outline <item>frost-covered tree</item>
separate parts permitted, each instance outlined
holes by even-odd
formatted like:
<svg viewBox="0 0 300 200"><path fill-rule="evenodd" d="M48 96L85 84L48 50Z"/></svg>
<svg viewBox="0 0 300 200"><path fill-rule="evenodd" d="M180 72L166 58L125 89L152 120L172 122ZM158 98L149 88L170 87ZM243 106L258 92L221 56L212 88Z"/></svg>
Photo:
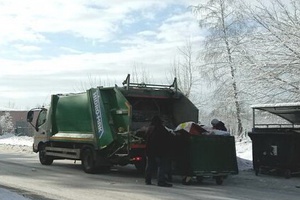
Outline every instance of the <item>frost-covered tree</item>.
<svg viewBox="0 0 300 200"><path fill-rule="evenodd" d="M250 28L240 9L236 7L236 0L210 0L206 3L201 4L192 7L198 17L200 27L207 31L206 32L205 43L203 53L203 59L205 63L202 67L201 71L203 77L208 78L210 83L212 83L211 88L214 89L214 96L210 99L215 103L213 113L226 113L227 117L234 116L237 127L236 129L239 136L243 132L242 115L242 91L239 87L241 70L241 59L244 48L244 41L248 36Z"/></svg>
<svg viewBox="0 0 300 200"><path fill-rule="evenodd" d="M185 44L184 46L178 48L178 52L179 52L177 57L174 61L172 67L171 76L177 78L177 83L179 88L184 95L189 98L191 97L192 89L198 85L200 80L199 77L199 59L198 54L195 50L193 45L190 39L188 39Z"/></svg>
<svg viewBox="0 0 300 200"><path fill-rule="evenodd" d="M178 47L178 53L174 59L172 64L171 69L167 74L167 78L170 83L174 80L175 76L177 80L177 86L182 93L188 98L198 107L199 111L199 118L202 122L207 123L205 120L204 122L202 118L207 119L208 114L207 103L206 104L207 99L205 94L207 89L205 82L199 75L200 70L199 66L201 62L199 58L199 50L200 42L192 38L188 38L183 45Z"/></svg>
<svg viewBox="0 0 300 200"><path fill-rule="evenodd" d="M100 86L110 86L114 84L116 82L112 78L107 76L106 78L103 78L99 76L95 75L88 75L86 79L87 80L80 80L79 84L74 87L74 91L77 92L83 92L87 90L87 89L94 88Z"/></svg>
<svg viewBox="0 0 300 200"><path fill-rule="evenodd" d="M153 77L151 76L149 72L146 68L142 63L139 63L135 62L132 67L131 81L135 83L151 83L153 81Z"/></svg>
<svg viewBox="0 0 300 200"><path fill-rule="evenodd" d="M12 116L11 117L10 112L5 112L4 115L0 116L0 126L2 130L2 133L6 133L11 132L13 131L13 127Z"/></svg>
<svg viewBox="0 0 300 200"><path fill-rule="evenodd" d="M252 97L260 102L275 102L298 101L300 100L300 31L300 1L292 0L283 2L280 0L269 0L268 2L264 1L259 1L255 6L255 7L247 5L248 15L252 19L257 28L256 32L252 37L248 50L252 56L244 66L248 66L248 78L247 83L249 86L249 91L252 91Z"/></svg>

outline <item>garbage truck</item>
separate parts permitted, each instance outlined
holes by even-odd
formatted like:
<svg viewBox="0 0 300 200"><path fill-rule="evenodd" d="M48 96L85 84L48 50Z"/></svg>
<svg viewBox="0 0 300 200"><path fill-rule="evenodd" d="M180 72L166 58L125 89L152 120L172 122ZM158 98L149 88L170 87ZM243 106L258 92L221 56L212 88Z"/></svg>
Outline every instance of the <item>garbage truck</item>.
<svg viewBox="0 0 300 200"><path fill-rule="evenodd" d="M94 173L108 170L114 165L119 165L124 166L128 164L134 164L138 170L143 170L146 164L145 157L145 145L146 131L152 117L156 115L160 116L166 126L172 129L182 122L191 121L198 122L198 110L194 104L178 89L176 77L171 85L136 83L131 83L129 73L121 87L116 85L113 87L101 87L91 88L81 93L55 94L51 95L51 101L49 107L34 108L27 112L27 121L35 128L34 135L33 151L39 154L39 160L42 165L51 165L55 159L63 159L80 160L83 170L87 173Z"/></svg>

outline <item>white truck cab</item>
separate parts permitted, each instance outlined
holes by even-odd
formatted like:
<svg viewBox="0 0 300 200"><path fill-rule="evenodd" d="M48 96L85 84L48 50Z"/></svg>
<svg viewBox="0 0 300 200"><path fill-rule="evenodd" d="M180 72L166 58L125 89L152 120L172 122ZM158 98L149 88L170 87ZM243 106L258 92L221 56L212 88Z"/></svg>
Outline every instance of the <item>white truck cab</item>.
<svg viewBox="0 0 300 200"><path fill-rule="evenodd" d="M39 145L42 141L44 143L48 141L51 135L50 136L50 131L51 127L50 118L48 118L48 110L45 108L34 108L29 111L27 115L27 120L34 128L35 129L34 136L33 150L34 152L38 152L39 150Z"/></svg>

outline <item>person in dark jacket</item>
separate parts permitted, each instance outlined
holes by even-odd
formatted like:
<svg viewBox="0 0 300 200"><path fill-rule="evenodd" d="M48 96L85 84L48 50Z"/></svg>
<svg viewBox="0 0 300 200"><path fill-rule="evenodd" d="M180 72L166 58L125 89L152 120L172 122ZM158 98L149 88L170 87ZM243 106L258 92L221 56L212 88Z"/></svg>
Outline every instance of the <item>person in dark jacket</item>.
<svg viewBox="0 0 300 200"><path fill-rule="evenodd" d="M227 128L226 128L224 123L223 122L218 120L219 119L213 119L211 122L211 124L213 128L214 129L223 131L227 131Z"/></svg>
<svg viewBox="0 0 300 200"><path fill-rule="evenodd" d="M158 116L154 116L147 131L146 150L147 161L146 170L145 182L147 185L151 185L152 174L157 170L157 185L164 187L170 187L173 185L166 182L166 178L165 175L168 167L168 163L171 149L170 142L174 136L164 127L162 121Z"/></svg>

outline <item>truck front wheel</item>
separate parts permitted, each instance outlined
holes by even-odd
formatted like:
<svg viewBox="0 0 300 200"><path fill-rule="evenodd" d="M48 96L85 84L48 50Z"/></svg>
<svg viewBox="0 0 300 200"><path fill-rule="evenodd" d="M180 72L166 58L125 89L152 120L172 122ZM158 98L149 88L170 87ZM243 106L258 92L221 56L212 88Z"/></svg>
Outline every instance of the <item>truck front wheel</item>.
<svg viewBox="0 0 300 200"><path fill-rule="evenodd" d="M82 163L82 167L85 172L88 173L92 174L96 172L96 163L94 159L94 155L93 150L89 148L86 148L82 150L82 155L81 159Z"/></svg>
<svg viewBox="0 0 300 200"><path fill-rule="evenodd" d="M46 146L45 144L41 144L39 148L39 159L41 164L44 165L51 165L53 162L53 158L50 156L46 155Z"/></svg>

